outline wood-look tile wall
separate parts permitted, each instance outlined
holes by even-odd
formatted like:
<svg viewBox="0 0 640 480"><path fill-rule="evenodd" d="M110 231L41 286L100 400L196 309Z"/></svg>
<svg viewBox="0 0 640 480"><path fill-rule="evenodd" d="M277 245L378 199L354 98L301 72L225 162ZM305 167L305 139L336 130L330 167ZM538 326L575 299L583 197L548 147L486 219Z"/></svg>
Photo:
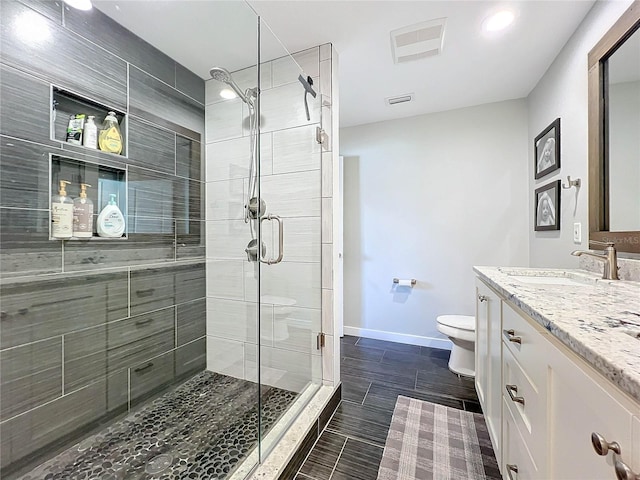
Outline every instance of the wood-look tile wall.
<svg viewBox="0 0 640 480"><path fill-rule="evenodd" d="M0 466L4 475L44 458L51 445L68 442L174 382L205 367L205 225L201 151L204 132L204 81L94 8L88 13L65 7L61 0L6 0L0 4L0 362ZM50 203L49 155L54 155L128 169L128 196L139 201L128 204L129 237L123 240L49 241ZM51 140L50 116L52 85L128 114L127 158ZM39 25L43 38L25 37L17 28L22 20ZM72 186L69 195L76 196L78 186Z"/></svg>

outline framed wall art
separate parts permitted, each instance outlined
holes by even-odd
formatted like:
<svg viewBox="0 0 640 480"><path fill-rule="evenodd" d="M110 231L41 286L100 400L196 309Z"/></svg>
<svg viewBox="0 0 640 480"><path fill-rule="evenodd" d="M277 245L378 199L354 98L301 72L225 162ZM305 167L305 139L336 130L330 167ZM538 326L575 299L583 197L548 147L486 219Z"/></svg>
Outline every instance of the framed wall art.
<svg viewBox="0 0 640 480"><path fill-rule="evenodd" d="M535 222L534 231L560 230L560 197L561 181L557 180L541 187L535 190Z"/></svg>
<svg viewBox="0 0 640 480"><path fill-rule="evenodd" d="M560 168L560 118L557 118L534 139L535 179L539 179L552 172Z"/></svg>

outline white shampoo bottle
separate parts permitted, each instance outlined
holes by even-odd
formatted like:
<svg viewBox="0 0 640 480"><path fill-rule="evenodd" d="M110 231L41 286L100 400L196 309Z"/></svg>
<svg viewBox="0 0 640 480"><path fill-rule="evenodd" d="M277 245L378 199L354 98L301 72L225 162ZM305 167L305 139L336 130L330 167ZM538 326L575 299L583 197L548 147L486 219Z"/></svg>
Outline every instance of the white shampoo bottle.
<svg viewBox="0 0 640 480"><path fill-rule="evenodd" d="M125 230L125 219L116 202L116 194L110 194L110 202L102 210L97 219L97 232L99 236L106 238L121 238Z"/></svg>

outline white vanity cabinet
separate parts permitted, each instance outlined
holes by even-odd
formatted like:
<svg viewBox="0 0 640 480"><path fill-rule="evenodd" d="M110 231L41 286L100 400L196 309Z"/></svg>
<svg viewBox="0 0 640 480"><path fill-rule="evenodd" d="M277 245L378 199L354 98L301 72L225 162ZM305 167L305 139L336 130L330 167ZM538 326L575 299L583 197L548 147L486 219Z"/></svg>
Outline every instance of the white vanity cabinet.
<svg viewBox="0 0 640 480"><path fill-rule="evenodd" d="M564 345L547 330L478 279L477 284L477 367L476 385L503 478L513 480L616 480L615 463L620 460L633 472L640 475L640 404L622 391ZM592 433L596 433L608 442L617 442L621 450L620 456L609 451L603 456L597 454L592 443ZM491 335L499 324L502 330L496 346L496 337ZM501 352L499 366L495 365L494 352ZM501 372L501 381L496 385L492 380ZM498 411L494 403L497 398L503 405Z"/></svg>
<svg viewBox="0 0 640 480"><path fill-rule="evenodd" d="M637 453L640 448L640 442L636 433L634 438L633 428L634 416L640 419L640 407L571 352L566 352L564 346L553 346L548 351L548 417L553 427L549 429L548 446L548 478L572 480L600 480L616 478L614 464L616 460L624 462L636 473L640 475L640 466L637 462ZM616 456L611 450L604 456L598 455L593 447L591 437L593 433L598 434L608 442L618 442L622 453Z"/></svg>
<svg viewBox="0 0 640 480"><path fill-rule="evenodd" d="M479 280L476 284L476 373L475 382L479 400L481 404L498 463L500 464L502 401L501 389L502 379L501 311L502 305L500 297L492 290Z"/></svg>

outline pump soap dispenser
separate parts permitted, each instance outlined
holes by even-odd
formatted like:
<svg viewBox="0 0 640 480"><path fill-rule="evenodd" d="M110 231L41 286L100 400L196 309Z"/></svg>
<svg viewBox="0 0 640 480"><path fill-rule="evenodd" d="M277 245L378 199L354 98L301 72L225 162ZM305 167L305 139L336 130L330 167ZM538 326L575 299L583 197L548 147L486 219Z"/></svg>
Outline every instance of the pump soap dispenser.
<svg viewBox="0 0 640 480"><path fill-rule="evenodd" d="M124 217L117 205L116 200L116 194L110 194L110 201L103 209L99 215L97 221L97 231L99 236L107 238L117 238L122 237L125 229L125 222Z"/></svg>
<svg viewBox="0 0 640 480"><path fill-rule="evenodd" d="M123 143L122 136L116 115L114 111L109 111L101 127L98 137L98 145L100 150L112 153L119 154L122 152Z"/></svg>
<svg viewBox="0 0 640 480"><path fill-rule="evenodd" d="M73 233L73 200L67 196L66 187L71 182L64 180L59 180L59 190L58 194L52 196L51 205L51 220L52 218L51 235L52 238L65 239L71 238Z"/></svg>
<svg viewBox="0 0 640 480"><path fill-rule="evenodd" d="M91 238L93 235L93 203L87 196L86 188L92 186L84 183L80 183L81 189L80 196L73 201L73 236L79 238Z"/></svg>

